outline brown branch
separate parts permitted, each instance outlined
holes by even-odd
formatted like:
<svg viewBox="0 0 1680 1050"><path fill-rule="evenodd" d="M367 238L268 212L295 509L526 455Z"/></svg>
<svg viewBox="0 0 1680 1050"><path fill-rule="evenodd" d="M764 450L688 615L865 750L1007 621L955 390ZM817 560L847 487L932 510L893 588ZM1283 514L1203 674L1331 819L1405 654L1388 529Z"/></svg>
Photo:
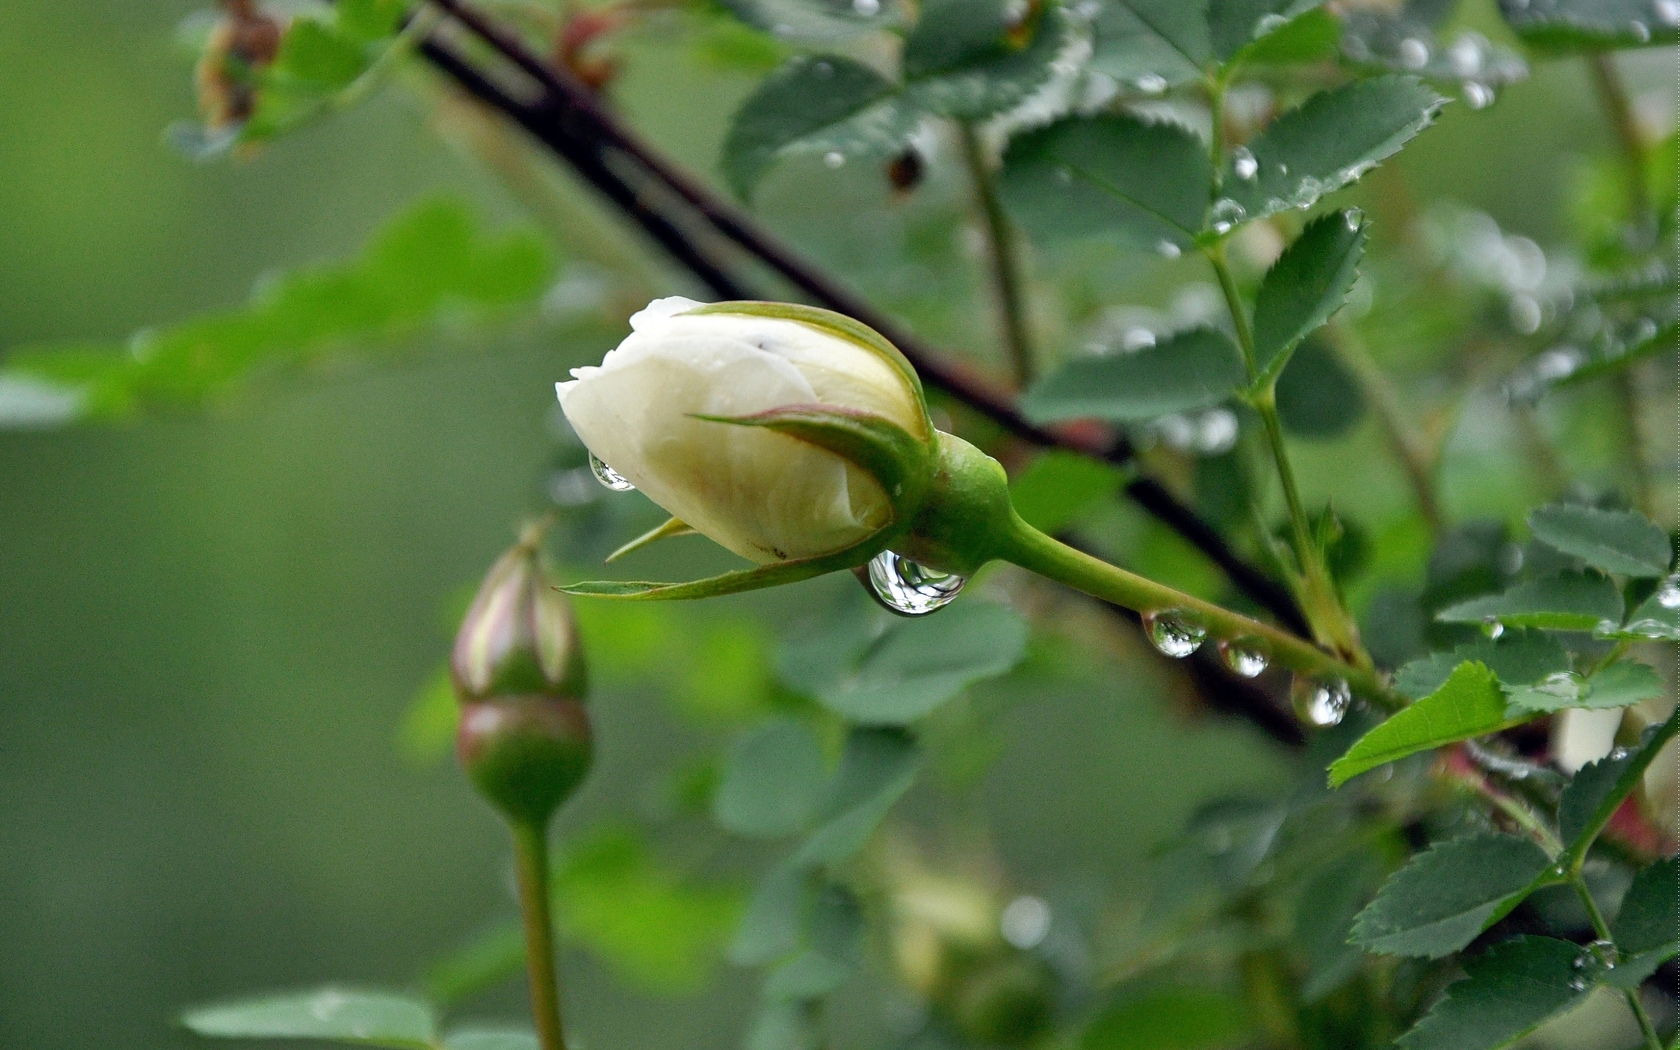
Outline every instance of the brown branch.
<svg viewBox="0 0 1680 1050"><path fill-rule="evenodd" d="M672 217L678 200L709 227L823 307L844 313L882 333L904 353L929 387L940 390L1015 436L1037 446L1068 449L1119 465L1129 465L1135 452L1124 435L1090 427L1042 427L1026 419L1016 407L1013 392L933 349L804 259L719 196L666 161L607 110L574 76L532 54L518 39L461 0L431 0L437 6L542 88L535 100L523 101L485 76L437 33L421 45L420 53L479 100L505 114L564 159L677 260L722 298L754 298L711 247L702 243L703 229L686 228ZM1137 476L1124 489L1138 505L1185 538L1224 571L1236 587L1294 631L1304 632L1304 622L1292 597L1280 584L1239 557L1216 531L1156 481Z"/></svg>

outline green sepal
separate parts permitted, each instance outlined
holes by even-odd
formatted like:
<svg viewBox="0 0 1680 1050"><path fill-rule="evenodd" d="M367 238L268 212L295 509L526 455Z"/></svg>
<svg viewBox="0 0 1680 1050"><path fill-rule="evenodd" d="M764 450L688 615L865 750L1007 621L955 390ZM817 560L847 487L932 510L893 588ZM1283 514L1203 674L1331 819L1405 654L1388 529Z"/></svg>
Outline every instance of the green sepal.
<svg viewBox="0 0 1680 1050"><path fill-rule="evenodd" d="M707 304L685 312L683 316L704 315L738 315L771 318L798 322L846 340L882 357L895 367L908 382L921 411L927 442L933 443L934 426L927 413L925 393L915 368L896 346L875 330L848 316L829 310L796 303L748 300Z"/></svg>
<svg viewBox="0 0 1680 1050"><path fill-rule="evenodd" d="M862 564L888 546L898 532L891 527L879 531L857 544L823 556L776 563L688 582L611 581L583 581L561 586L560 590L570 595L635 600L688 600L739 593L797 582Z"/></svg>
<svg viewBox="0 0 1680 1050"><path fill-rule="evenodd" d="M605 557L604 563L611 563L622 557L662 539L695 534L696 530L679 519L673 517L660 525L627 542Z"/></svg>
<svg viewBox="0 0 1680 1050"><path fill-rule="evenodd" d="M893 506L895 523L910 520L925 499L933 468L931 448L893 422L875 414L853 409L815 404L787 405L748 416L730 417L695 414L692 418L738 426L762 427L830 451L870 474L882 487Z"/></svg>

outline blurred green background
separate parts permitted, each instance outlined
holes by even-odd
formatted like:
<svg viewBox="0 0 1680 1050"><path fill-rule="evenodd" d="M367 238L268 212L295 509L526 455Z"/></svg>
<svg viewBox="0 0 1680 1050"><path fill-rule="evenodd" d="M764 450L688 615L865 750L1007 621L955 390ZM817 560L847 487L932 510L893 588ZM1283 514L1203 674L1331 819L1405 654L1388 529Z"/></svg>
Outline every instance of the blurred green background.
<svg viewBox="0 0 1680 1050"><path fill-rule="evenodd" d="M71 1046L184 1047L198 1042L173 1025L180 1006L220 995L329 980L400 987L488 919L511 913L502 831L451 766L406 763L393 741L404 707L445 651L451 595L482 572L534 506L553 445L551 384L569 365L597 357L616 337L604 327L559 345L523 329L466 350L305 380L208 415L59 432L0 432L0 1046L13 1050ZM516 205L429 134L421 107L398 91L241 163L191 164L164 146L163 128L193 111L189 61L171 39L189 0L0 1L0 348L44 340L123 339L136 329L239 303L266 270L352 254L371 230L421 193L447 187L499 223L518 219ZM1161 697L1166 677L1135 654L1053 678L1042 694L1017 699L1002 722L1001 753L977 794L1017 880L1123 876L1201 800L1228 788L1275 786L1290 774L1284 756L1240 727L1176 719ZM1544 245L1555 237L1569 153L1597 151L1606 138L1577 69L1543 66L1486 113L1457 106L1402 161L1414 186L1442 187ZM673 1002L630 988L584 954L565 960L572 1021L586 1048L737 1046L753 982L723 971L701 996ZM594 699L602 763L564 829L636 809L655 770L718 727L676 712L651 690L605 688ZM687 52L652 41L632 53L618 97L640 127L708 173L723 118L752 78L700 68ZM779 224L844 241L838 221L773 191L766 206ZM469 1015L518 1018L522 999L511 985L472 1004ZM938 825L940 805L911 803L912 818ZM784 610L811 593L747 606ZM1660 83L1665 60L1647 63L1645 83ZM760 857L747 854L722 865L746 872Z"/></svg>

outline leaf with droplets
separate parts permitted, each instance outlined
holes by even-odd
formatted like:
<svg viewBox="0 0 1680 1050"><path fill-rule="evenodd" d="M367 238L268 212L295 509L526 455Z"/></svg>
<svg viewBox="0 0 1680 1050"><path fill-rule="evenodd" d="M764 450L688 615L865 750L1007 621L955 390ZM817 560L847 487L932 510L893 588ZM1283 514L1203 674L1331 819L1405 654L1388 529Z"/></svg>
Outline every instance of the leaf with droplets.
<svg viewBox="0 0 1680 1050"><path fill-rule="evenodd" d="M1007 207L1033 236L1047 240L1119 235L1135 246L1175 254L1191 246L1202 223L1211 171L1205 146L1189 132L1173 123L1150 123L1125 115L1073 116L1016 136L1007 148L999 189Z"/></svg>
<svg viewBox="0 0 1680 1050"><path fill-rule="evenodd" d="M1625 707L1662 695L1662 680L1655 668L1635 660L1622 660L1598 670L1589 678L1584 680L1572 675L1542 679L1537 683L1511 690L1509 699L1515 707L1537 713L1548 713L1566 709L1606 710Z"/></svg>
<svg viewBox="0 0 1680 1050"><path fill-rule="evenodd" d="M1558 813L1559 833L1568 845L1564 859L1568 864L1583 857L1623 800L1637 788L1647 768L1680 727L1680 709L1676 709L1664 722L1646 728L1636 748L1617 750L1605 758L1582 767L1576 774L1560 799Z"/></svg>
<svg viewBox="0 0 1680 1050"><path fill-rule="evenodd" d="M1535 538L1564 553L1581 559L1589 565L1607 572L1637 578L1659 577L1668 572L1673 556L1670 540L1665 530L1642 515L1631 511L1606 510L1575 504L1555 504L1539 508L1530 513L1528 523Z"/></svg>
<svg viewBox="0 0 1680 1050"><path fill-rule="evenodd" d="M1215 56L1222 61L1229 61L1249 45L1286 26L1295 18L1322 4L1324 0L1209 0L1207 16L1211 47Z"/></svg>
<svg viewBox="0 0 1680 1050"><path fill-rule="evenodd" d="M1329 767L1330 785L1339 786L1355 776L1420 751L1491 733L1514 723L1506 718L1507 702L1493 673L1482 663L1468 662L1459 665L1440 688L1389 718L1357 741L1348 752Z"/></svg>
<svg viewBox="0 0 1680 1050"><path fill-rule="evenodd" d="M1223 192L1235 207L1226 206L1227 221L1251 220L1286 210L1310 207L1324 196L1360 178L1364 172L1395 153L1432 122L1445 100L1413 77L1383 76L1319 92L1295 109L1284 114L1247 145L1254 167L1250 176L1247 158L1238 155L1224 173ZM1217 223L1222 213L1217 202L1213 214Z"/></svg>
<svg viewBox="0 0 1680 1050"><path fill-rule="evenodd" d="M1230 398L1247 379L1239 352L1228 337L1212 328L1196 328L1170 336L1153 346L1131 352L1077 357L1037 382L1022 399L1021 408L1035 423L1090 418L1121 422L1141 421L1172 413L1216 405Z"/></svg>
<svg viewBox="0 0 1680 1050"><path fill-rule="evenodd" d="M1208 0L1103 0L1093 22L1093 46L1091 68L1150 93L1199 78L1212 53L1207 17Z"/></svg>
<svg viewBox="0 0 1680 1050"><path fill-rule="evenodd" d="M1545 937L1525 936L1502 942L1466 964L1464 978L1452 984L1424 1018L1394 1044L1400 1050L1501 1050L1582 1001L1592 991L1592 983L1582 980L1576 966L1584 949L1570 942Z"/></svg>
<svg viewBox="0 0 1680 1050"><path fill-rule="evenodd" d="M1507 22L1526 45L1552 53L1591 52L1611 49L1671 45L1676 39L1676 27L1680 14L1668 0L1500 0L1500 10Z"/></svg>
<svg viewBox="0 0 1680 1050"><path fill-rule="evenodd" d="M1067 41L1066 15L1059 3L1022 4L1011 0L933 0L923 5L918 22L905 39L902 61L906 101L926 113L968 120L984 118L1019 104L1050 78L1050 65Z"/></svg>
<svg viewBox="0 0 1680 1050"><path fill-rule="evenodd" d="M311 992L271 995L196 1008L183 1015L182 1024L199 1035L217 1037L325 1040L413 1050L430 1050L436 1034L433 1010L426 1002L402 995L330 987Z"/></svg>
<svg viewBox="0 0 1680 1050"><path fill-rule="evenodd" d="M902 6L889 0L870 7L845 0L720 0L721 5L740 20L781 40L814 43L829 43L848 39L894 25L902 16Z"/></svg>
<svg viewBox="0 0 1680 1050"><path fill-rule="evenodd" d="M1569 671L1571 665L1568 652L1552 637L1537 628L1505 631L1498 639L1483 639L1457 646L1449 653L1434 653L1407 663L1395 673L1395 686L1406 696L1416 698L1427 695L1440 687L1458 666L1467 661L1477 661L1486 665L1505 687L1529 685L1550 675Z"/></svg>
<svg viewBox="0 0 1680 1050"><path fill-rule="evenodd" d="M1373 953L1438 958L1461 949L1517 905L1533 890L1547 869L1551 858L1529 839L1504 834L1478 833L1438 844L1418 854L1384 884L1374 900L1356 918L1349 941Z"/></svg>
<svg viewBox="0 0 1680 1050"><path fill-rule="evenodd" d="M1497 622L1509 627L1533 627L1557 630L1592 630L1604 623L1620 624L1624 606L1620 591L1609 578L1593 573L1579 573L1567 571L1521 583L1500 594L1478 598L1452 605L1437 614L1436 619L1445 622L1472 623Z"/></svg>
<svg viewBox="0 0 1680 1050"><path fill-rule="evenodd" d="M1282 371L1291 352L1312 332L1325 323L1342 306L1357 277L1367 235L1362 217L1355 211L1337 211L1316 218L1280 256L1267 273L1256 295L1253 319L1256 365L1262 371L1256 386L1262 388Z"/></svg>

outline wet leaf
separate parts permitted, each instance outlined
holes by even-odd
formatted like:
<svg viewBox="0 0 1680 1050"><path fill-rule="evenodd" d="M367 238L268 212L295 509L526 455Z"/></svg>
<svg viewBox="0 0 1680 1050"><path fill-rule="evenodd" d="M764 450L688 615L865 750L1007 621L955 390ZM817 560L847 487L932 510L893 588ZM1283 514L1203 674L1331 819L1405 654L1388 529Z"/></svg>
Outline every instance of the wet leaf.
<svg viewBox="0 0 1680 1050"><path fill-rule="evenodd" d="M1416 855L1388 880L1354 923L1350 941L1374 953L1439 958L1461 949L1517 905L1532 889L1551 863L1546 853L1530 840L1509 835L1480 833L1437 844Z"/></svg>
<svg viewBox="0 0 1680 1050"><path fill-rule="evenodd" d="M1560 835L1568 845L1565 860L1571 862L1583 856L1625 798L1639 786L1646 769L1680 727L1680 708L1662 723L1648 727L1644 732L1637 747L1618 749L1605 758L1584 766L1577 772L1560 799L1558 817Z"/></svg>
<svg viewBox="0 0 1680 1050"><path fill-rule="evenodd" d="M1536 685L1511 690L1510 703L1525 710L1537 712L1552 712L1570 708L1596 710L1620 708L1662 695L1663 685L1661 677L1653 667L1637 661L1623 660L1597 671L1585 680L1571 677L1552 689L1544 679Z"/></svg>
<svg viewBox="0 0 1680 1050"><path fill-rule="evenodd" d="M1230 398L1247 377L1237 348L1225 334L1209 328L1196 328L1168 337L1153 346L1132 352L1085 356L1066 363L1033 386L1022 399L1022 410L1037 423L1089 418L1120 422L1146 420L1170 413L1216 405Z"/></svg>
<svg viewBox="0 0 1680 1050"><path fill-rule="evenodd" d="M1549 675L1569 671L1570 659L1566 650L1551 636L1537 629L1506 631L1499 639L1483 639L1457 646L1449 653L1434 653L1404 665L1396 672L1395 685L1405 695L1415 698L1434 692L1459 665L1467 661L1476 661L1485 664L1505 687L1533 684Z"/></svg>
<svg viewBox="0 0 1680 1050"><path fill-rule="evenodd" d="M1207 14L1208 27L1213 53L1221 61L1228 61L1250 44L1274 32L1281 31L1291 20L1322 4L1324 0L1209 0Z"/></svg>
<svg viewBox="0 0 1680 1050"><path fill-rule="evenodd" d="M1094 45L1091 67L1147 93L1155 93L1173 85L1198 79L1213 54L1207 19L1208 0L1103 0L1093 24Z"/></svg>
<svg viewBox="0 0 1680 1050"><path fill-rule="evenodd" d="M1330 766L1330 784L1337 787L1359 774L1417 752L1493 732L1510 724L1506 717L1506 700L1493 673L1483 664L1468 661L1456 668L1440 688L1387 719L1355 743L1347 753Z"/></svg>
<svg viewBox="0 0 1680 1050"><path fill-rule="evenodd" d="M1672 44L1676 38L1676 12L1661 0L1500 0L1500 9L1508 24L1527 45L1549 52L1585 52Z"/></svg>
<svg viewBox="0 0 1680 1050"><path fill-rule="evenodd" d="M1261 383L1278 376L1299 343L1328 320L1341 307L1357 277L1367 235L1361 215L1355 211L1330 212L1312 221L1269 269L1256 295L1253 319L1256 365L1261 371Z"/></svg>
<svg viewBox="0 0 1680 1050"><path fill-rule="evenodd" d="M1523 582L1498 595L1482 597L1450 606L1437 614L1437 619L1444 622L1473 623L1496 621L1508 627L1534 627L1558 630L1592 630L1604 622L1620 623L1623 611L1622 595L1613 582L1606 577L1591 573L1564 572Z"/></svg>
<svg viewBox="0 0 1680 1050"><path fill-rule="evenodd" d="M1579 981L1575 963L1583 949L1569 942L1543 937L1525 936L1502 942L1465 965L1466 977L1448 987L1446 995L1422 1020L1395 1044L1401 1050L1500 1050L1537 1028L1545 1021L1575 1006L1589 994L1592 984Z"/></svg>
<svg viewBox="0 0 1680 1050"><path fill-rule="evenodd" d="M331 987L309 992L270 995L192 1009L182 1016L184 1026L202 1036L283 1039L314 1039L416 1050L430 1050L435 1036L435 1019L431 1007L421 1000L394 994Z"/></svg>
<svg viewBox="0 0 1680 1050"><path fill-rule="evenodd" d="M986 117L1018 105L1050 77L1050 64L1066 43L1066 18L1059 3L1024 5L1006 0L934 0L922 6L920 18L905 40L902 60L907 102L930 114L971 120Z"/></svg>

